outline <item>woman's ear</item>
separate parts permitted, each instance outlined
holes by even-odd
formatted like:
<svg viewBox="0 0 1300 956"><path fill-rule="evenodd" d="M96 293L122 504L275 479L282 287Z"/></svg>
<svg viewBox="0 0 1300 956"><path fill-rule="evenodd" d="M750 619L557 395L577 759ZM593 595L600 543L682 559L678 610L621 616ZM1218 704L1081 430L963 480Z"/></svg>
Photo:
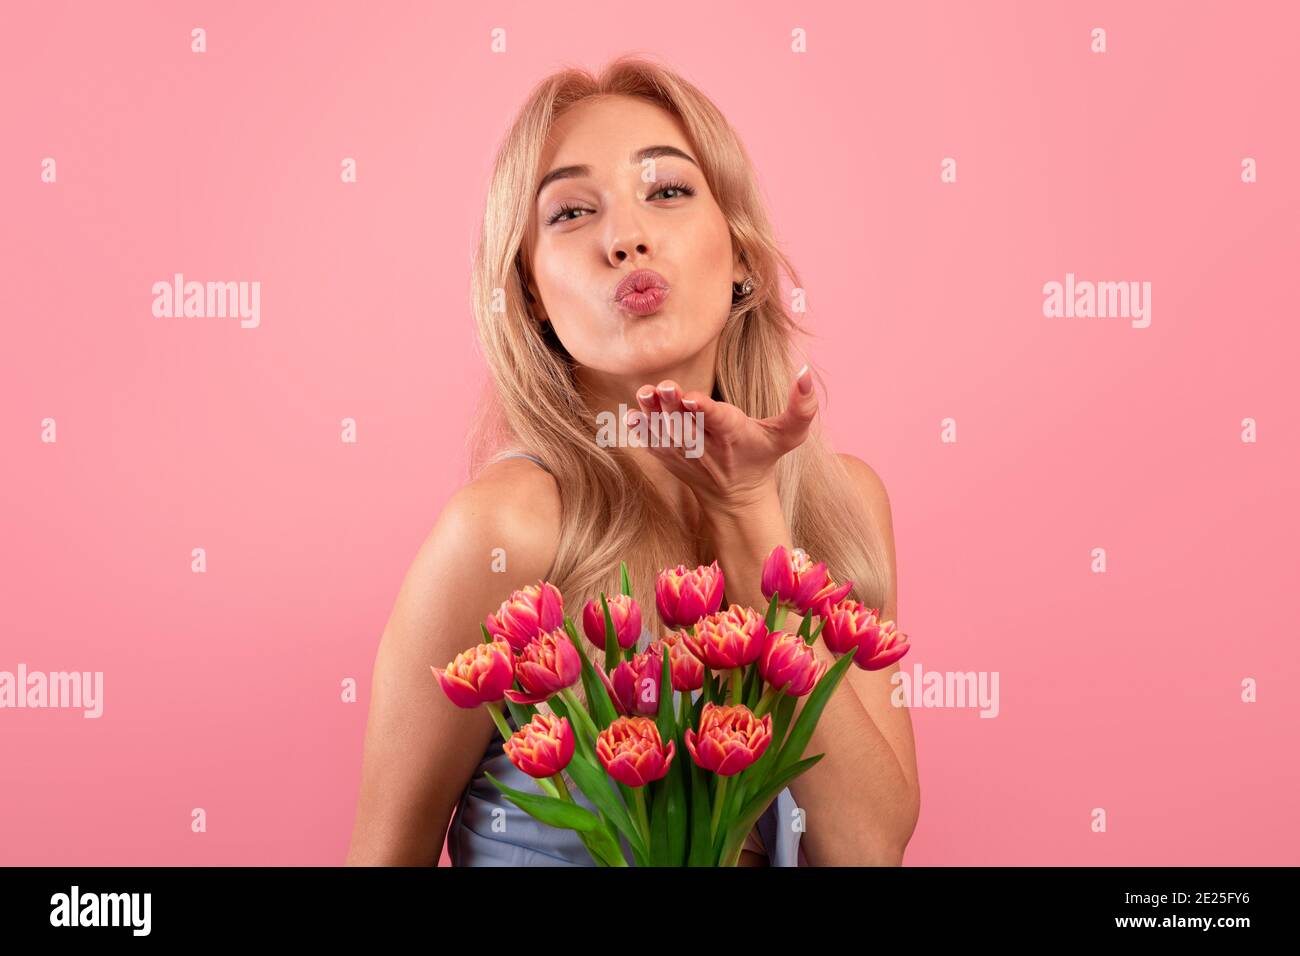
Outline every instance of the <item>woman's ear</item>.
<svg viewBox="0 0 1300 956"><path fill-rule="evenodd" d="M740 284L751 273L744 259L743 253L738 248L733 256L733 283Z"/></svg>

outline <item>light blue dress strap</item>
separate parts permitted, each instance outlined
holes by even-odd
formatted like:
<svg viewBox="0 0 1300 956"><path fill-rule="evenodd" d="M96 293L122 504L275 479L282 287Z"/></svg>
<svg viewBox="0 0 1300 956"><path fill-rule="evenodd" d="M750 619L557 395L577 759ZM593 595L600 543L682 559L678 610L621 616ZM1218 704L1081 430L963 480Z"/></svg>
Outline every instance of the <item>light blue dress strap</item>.
<svg viewBox="0 0 1300 956"><path fill-rule="evenodd" d="M523 452L512 452L501 456L501 460L511 458L522 457L533 461L545 470L549 470L541 459L531 454Z"/></svg>

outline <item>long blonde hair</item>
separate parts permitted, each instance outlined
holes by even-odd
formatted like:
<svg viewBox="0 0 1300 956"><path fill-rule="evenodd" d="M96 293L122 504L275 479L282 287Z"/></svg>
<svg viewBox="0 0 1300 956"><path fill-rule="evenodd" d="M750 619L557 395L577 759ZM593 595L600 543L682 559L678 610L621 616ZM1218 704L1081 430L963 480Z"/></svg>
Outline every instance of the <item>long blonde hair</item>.
<svg viewBox="0 0 1300 956"><path fill-rule="evenodd" d="M571 66L546 77L532 90L500 147L489 184L483 224L473 266L472 303L489 379L470 436L470 478L513 449L539 456L557 480L563 504L558 552L547 579L562 592L566 609L581 632L581 606L601 592L617 593L619 561L626 560L645 626L657 637L665 632L654 602L654 580L662 567L706 563L714 556L696 554L696 534L660 495L625 450L596 444L596 415L581 398L572 373L573 361L550 329L543 330L532 311L524 249L543 145L556 118L587 97L617 95L638 96L674 114L682 122L755 286L753 292L732 309L718 342L715 396L760 419L782 412L797 365L792 356L794 333L802 331L783 305L780 281L782 269L794 288L803 284L775 240L744 147L723 115L701 91L671 70L641 55L625 55L610 62L597 76ZM780 458L776 475L779 495L794 544L826 564L836 582L852 581L854 597L873 608L883 608L887 583L886 559L845 467L822 438L818 417L804 444Z"/></svg>

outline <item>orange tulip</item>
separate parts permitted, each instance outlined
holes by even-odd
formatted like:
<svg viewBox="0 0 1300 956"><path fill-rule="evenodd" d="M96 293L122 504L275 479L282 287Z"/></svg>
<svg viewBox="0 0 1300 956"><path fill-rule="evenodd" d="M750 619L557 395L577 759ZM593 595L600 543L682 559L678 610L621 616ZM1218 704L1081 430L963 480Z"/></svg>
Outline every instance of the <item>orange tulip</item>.
<svg viewBox="0 0 1300 956"><path fill-rule="evenodd" d="M452 702L462 708L473 708L485 703L499 702L514 682L514 658L506 641L498 639L489 644L480 643L461 653L444 669L431 668L443 691Z"/></svg>
<svg viewBox="0 0 1300 956"><path fill-rule="evenodd" d="M686 634L684 638L691 652L710 668L720 670L747 666L758 658L762 651L767 632L764 617L748 607L732 605L725 611L712 614L699 621L694 635Z"/></svg>
<svg viewBox="0 0 1300 956"><path fill-rule="evenodd" d="M669 650L672 688L678 691L692 691L702 687L704 678L704 664L690 649L688 641L689 635L684 631L676 631L663 638L662 643Z"/></svg>
<svg viewBox="0 0 1300 956"><path fill-rule="evenodd" d="M504 638L516 653L521 652L539 631L551 631L558 627L563 627L563 603L561 594L555 586L540 580L537 585L529 585L515 591L486 621L486 627L492 638Z"/></svg>
<svg viewBox="0 0 1300 956"><path fill-rule="evenodd" d="M504 695L515 704L536 704L575 684L581 678L581 658L565 630L562 626L549 632L540 632L524 648L515 662L515 672L524 691L507 690Z"/></svg>
<svg viewBox="0 0 1300 956"><path fill-rule="evenodd" d="M569 764L575 749L575 737L567 719L553 714L538 713L503 744L504 751L514 765L534 778L550 777L564 769Z"/></svg>
<svg viewBox="0 0 1300 956"><path fill-rule="evenodd" d="M686 745L697 765L725 777L739 773L759 759L770 744L772 736L772 714L767 714L760 720L744 705L717 705L708 701L701 712L699 734L689 727L685 734Z"/></svg>
<svg viewBox="0 0 1300 956"><path fill-rule="evenodd" d="M630 787L640 787L666 776L675 753L675 742L670 740L665 750L656 723L648 717L620 717L597 735L596 751L600 761L611 777Z"/></svg>

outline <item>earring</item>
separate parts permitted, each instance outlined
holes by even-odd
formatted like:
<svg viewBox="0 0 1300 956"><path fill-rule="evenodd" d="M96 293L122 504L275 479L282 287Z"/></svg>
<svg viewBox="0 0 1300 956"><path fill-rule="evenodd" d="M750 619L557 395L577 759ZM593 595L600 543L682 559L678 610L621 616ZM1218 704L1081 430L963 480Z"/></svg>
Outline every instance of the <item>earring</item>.
<svg viewBox="0 0 1300 956"><path fill-rule="evenodd" d="M754 282L752 276L746 276L742 284L733 282L733 302L738 301L752 294L754 287Z"/></svg>

